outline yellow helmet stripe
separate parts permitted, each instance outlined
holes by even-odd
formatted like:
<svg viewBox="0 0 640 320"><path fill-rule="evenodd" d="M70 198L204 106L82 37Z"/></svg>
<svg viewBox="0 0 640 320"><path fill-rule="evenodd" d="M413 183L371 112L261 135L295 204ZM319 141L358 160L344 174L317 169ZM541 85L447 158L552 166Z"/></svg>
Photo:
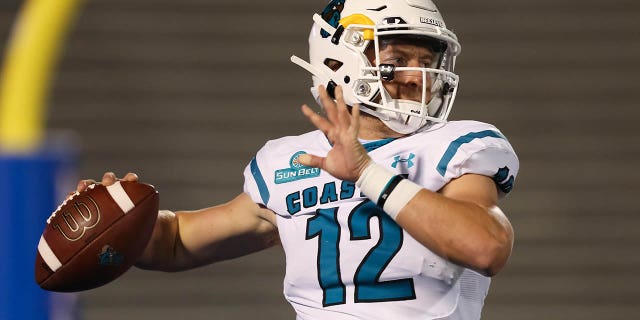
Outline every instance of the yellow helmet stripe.
<svg viewBox="0 0 640 320"><path fill-rule="evenodd" d="M369 25L373 26L374 22L366 16L362 14L353 14L343 18L339 20L340 25L341 25L346 29L349 25L353 24L364 25ZM374 32L371 28L364 31L363 40L374 40Z"/></svg>

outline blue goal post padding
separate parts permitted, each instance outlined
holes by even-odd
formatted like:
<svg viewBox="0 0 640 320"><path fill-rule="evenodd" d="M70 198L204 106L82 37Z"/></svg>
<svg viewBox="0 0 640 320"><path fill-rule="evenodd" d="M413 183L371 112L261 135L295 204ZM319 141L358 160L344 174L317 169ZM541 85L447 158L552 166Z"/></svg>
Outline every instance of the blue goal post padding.
<svg viewBox="0 0 640 320"><path fill-rule="evenodd" d="M24 155L0 154L0 252L2 256L0 263L0 319L52 319L59 318L61 312L66 314L66 319L73 319L76 312L75 307L70 304L66 306L50 302L58 295L42 290L34 280L34 266L38 243L47 219L59 204L67 192L72 191L75 186L76 175L76 155L72 146L61 144L53 146L49 144L36 152ZM54 299L58 301L74 301L74 299Z"/></svg>

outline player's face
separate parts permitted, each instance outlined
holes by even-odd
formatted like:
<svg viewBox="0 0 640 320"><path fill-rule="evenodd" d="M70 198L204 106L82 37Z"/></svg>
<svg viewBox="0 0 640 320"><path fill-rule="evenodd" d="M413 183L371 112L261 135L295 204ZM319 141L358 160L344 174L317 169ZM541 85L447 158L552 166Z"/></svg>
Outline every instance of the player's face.
<svg viewBox="0 0 640 320"><path fill-rule="evenodd" d="M429 46L413 44L405 42L392 42L388 43L382 42L380 46L380 64L391 64L399 67L432 68L437 63L438 57ZM423 81L423 72L416 70L408 71L396 71L393 80L389 81L383 81L383 85L393 99L405 99L420 102L422 97ZM426 100L430 101L431 74L425 72L426 82ZM366 54L372 65L376 65L374 50L367 50Z"/></svg>

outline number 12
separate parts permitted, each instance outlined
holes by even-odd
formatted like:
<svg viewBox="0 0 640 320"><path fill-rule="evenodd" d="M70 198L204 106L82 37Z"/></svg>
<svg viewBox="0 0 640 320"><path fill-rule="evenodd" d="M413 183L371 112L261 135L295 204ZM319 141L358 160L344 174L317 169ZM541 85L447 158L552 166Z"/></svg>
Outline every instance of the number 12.
<svg viewBox="0 0 640 320"><path fill-rule="evenodd" d="M379 281L381 274L400 249L403 241L403 233L401 228L383 211L370 201L366 200L355 207L349 214L348 225L351 241L371 239L370 220L374 217L378 217L380 232L380 237L377 243L368 252L356 270L354 277L355 295L354 299L355 303L407 300L416 299L413 279L407 278L385 281ZM307 220L306 241L318 237L318 251L317 262L319 283L323 291L323 307L346 303L346 291L340 275L340 256L339 243L341 232L337 217L338 213L338 207L317 210L317 215Z"/></svg>

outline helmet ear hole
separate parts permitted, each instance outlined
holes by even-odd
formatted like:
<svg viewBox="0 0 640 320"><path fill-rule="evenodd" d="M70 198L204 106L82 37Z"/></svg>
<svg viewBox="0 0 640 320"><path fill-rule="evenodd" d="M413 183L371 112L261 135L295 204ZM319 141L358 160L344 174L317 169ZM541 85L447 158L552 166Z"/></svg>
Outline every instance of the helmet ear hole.
<svg viewBox="0 0 640 320"><path fill-rule="evenodd" d="M336 72L345 64L342 62L331 58L327 58L324 60L324 64L333 71Z"/></svg>

